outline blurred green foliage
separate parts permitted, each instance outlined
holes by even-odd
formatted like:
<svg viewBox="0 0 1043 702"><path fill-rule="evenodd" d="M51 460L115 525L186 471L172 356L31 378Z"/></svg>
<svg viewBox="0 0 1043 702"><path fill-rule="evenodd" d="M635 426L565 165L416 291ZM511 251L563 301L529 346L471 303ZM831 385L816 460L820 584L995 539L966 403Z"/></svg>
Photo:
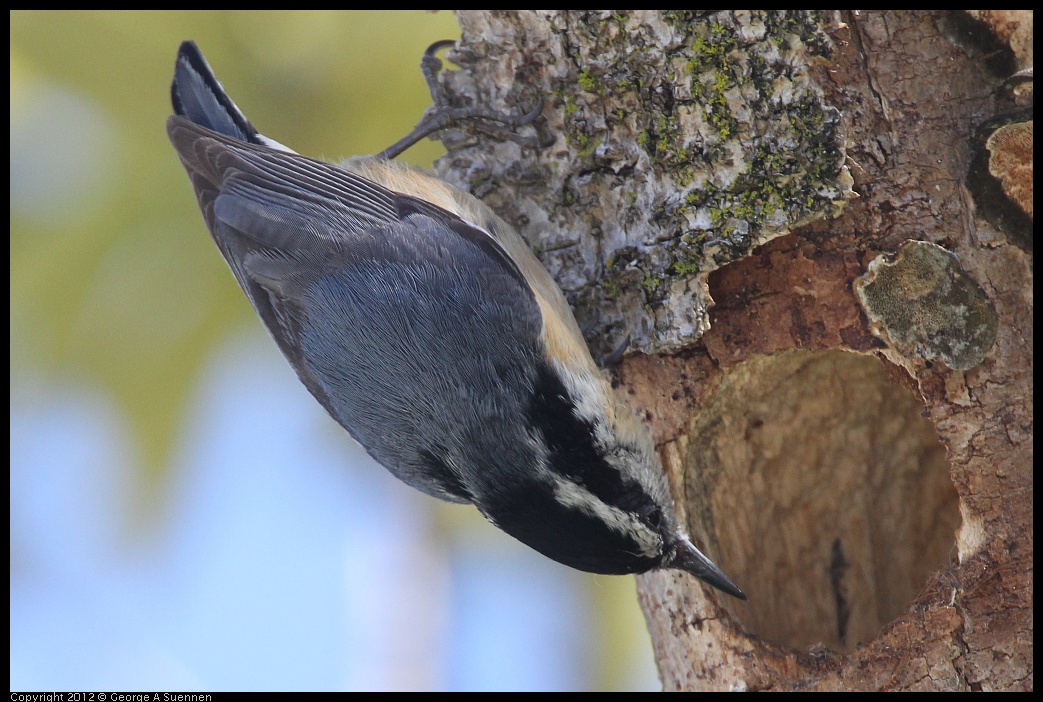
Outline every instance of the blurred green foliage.
<svg viewBox="0 0 1043 702"><path fill-rule="evenodd" d="M15 384L22 375L81 380L112 394L132 425L146 489L162 491L167 461L203 363L229 332L258 322L210 240L183 170L166 137L164 122L170 111L169 88L178 44L194 38L235 101L262 132L306 155L331 160L382 149L408 132L431 102L418 67L423 50L435 40L460 36L453 14L415 11L351 12L58 12L16 11L11 13L11 374ZM443 151L439 143L425 140L402 158L426 167Z"/></svg>

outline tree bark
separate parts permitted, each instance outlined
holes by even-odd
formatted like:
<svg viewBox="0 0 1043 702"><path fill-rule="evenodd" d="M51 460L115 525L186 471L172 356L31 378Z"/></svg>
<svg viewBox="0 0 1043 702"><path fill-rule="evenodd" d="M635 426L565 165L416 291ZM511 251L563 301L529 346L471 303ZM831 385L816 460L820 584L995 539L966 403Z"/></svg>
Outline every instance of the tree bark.
<svg viewBox="0 0 1043 702"><path fill-rule="evenodd" d="M442 175L473 191L522 232L569 296L596 352L605 353L630 334L632 352L618 369L619 389L644 410L692 537L750 595L748 604L726 598L682 573L663 570L637 578L665 690L1032 690L1032 210L1018 210L1016 192L1031 191L1031 117L1004 79L1031 64L1031 12L986 25L966 13L640 12L460 12L462 39L449 58L462 68L442 75L452 102L520 114L545 97L537 132L553 145L539 149L459 131L442 135L450 153L438 164ZM993 172L999 129L1014 125L1030 156L1011 179Z"/></svg>

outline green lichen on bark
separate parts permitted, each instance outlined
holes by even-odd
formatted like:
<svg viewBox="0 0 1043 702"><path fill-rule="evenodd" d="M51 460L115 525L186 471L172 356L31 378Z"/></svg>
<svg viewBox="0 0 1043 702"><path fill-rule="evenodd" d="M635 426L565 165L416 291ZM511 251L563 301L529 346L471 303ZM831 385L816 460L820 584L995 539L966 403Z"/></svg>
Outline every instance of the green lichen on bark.
<svg viewBox="0 0 1043 702"><path fill-rule="evenodd" d="M783 11L646 11L543 11L461 17L465 47L473 36L475 50L466 72L478 90L520 95L523 76L548 95L547 124L563 136L552 148L519 154L514 144L501 148L484 142L478 149L496 153L487 163L539 164L545 179L532 188L500 180L487 202L539 227L521 228L527 239L546 242L543 259L574 304L599 308L601 323L628 332L641 328L633 348L660 352L687 345L708 327L706 273L749 254L752 248L809 221L832 214L851 196L838 111L826 103L814 78L817 67L828 63L833 44L826 30L838 21L834 13ZM528 46L525 63L510 63L516 55L506 51L500 70L493 70L498 50L515 43ZM481 169L481 159L464 158L450 148L452 163L463 171ZM510 172L524 172L529 165L517 165Z"/></svg>
<svg viewBox="0 0 1043 702"><path fill-rule="evenodd" d="M820 91L807 74L812 61L828 59L833 44L822 29L828 18L812 12L667 12L662 18L675 34L667 41L665 62L651 42L632 41L643 32L637 16L613 15L609 43L627 41L627 51L605 51L592 61L584 61L573 86L563 86L566 140L593 169L600 167L598 145L612 159L614 143L635 139L656 186L630 194L627 220L636 223L643 219L661 250L647 261L654 267L640 278L666 284L673 277L708 271L747 254L752 247L827 212L849 194L840 177L843 161L838 112L822 102ZM570 26L601 32L604 26L587 18ZM606 95L620 107L612 114L601 109Z"/></svg>

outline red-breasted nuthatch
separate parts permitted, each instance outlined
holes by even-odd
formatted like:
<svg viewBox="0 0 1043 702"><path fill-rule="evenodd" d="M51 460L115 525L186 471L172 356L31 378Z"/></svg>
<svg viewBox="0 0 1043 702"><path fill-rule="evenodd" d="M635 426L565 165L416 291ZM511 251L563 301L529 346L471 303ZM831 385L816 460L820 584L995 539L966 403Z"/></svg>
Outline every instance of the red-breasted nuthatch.
<svg viewBox="0 0 1043 702"><path fill-rule="evenodd" d="M180 47L172 88L174 115L167 120L167 132L188 174L212 237L258 314L308 390L376 460L409 485L443 500L474 504L494 525L550 558L580 570L611 574L639 573L662 567L684 570L731 595L746 599L741 590L692 544L680 524L648 430L616 396L592 358L564 295L518 234L478 199L420 170L379 157L355 158L337 166L304 157L260 134L226 94L194 42Z"/></svg>

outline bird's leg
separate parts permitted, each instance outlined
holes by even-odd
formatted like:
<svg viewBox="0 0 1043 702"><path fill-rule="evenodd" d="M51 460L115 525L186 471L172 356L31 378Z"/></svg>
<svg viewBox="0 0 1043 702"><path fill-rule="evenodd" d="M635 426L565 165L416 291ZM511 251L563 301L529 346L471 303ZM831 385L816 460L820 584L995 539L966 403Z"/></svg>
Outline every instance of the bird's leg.
<svg viewBox="0 0 1043 702"><path fill-rule="evenodd" d="M538 136L523 136L514 132L517 128L533 122L542 113L543 103L542 97L532 110L520 116L509 116L478 108L455 108L450 106L445 92L438 79L444 63L436 56L437 52L456 43L452 40L443 40L434 43L426 50L421 62L421 69L432 98L432 104L416 127L406 136L377 155L381 158L392 159L399 155L422 139L444 129L468 123L475 128L496 138L508 140L529 148L541 148L550 145Z"/></svg>

